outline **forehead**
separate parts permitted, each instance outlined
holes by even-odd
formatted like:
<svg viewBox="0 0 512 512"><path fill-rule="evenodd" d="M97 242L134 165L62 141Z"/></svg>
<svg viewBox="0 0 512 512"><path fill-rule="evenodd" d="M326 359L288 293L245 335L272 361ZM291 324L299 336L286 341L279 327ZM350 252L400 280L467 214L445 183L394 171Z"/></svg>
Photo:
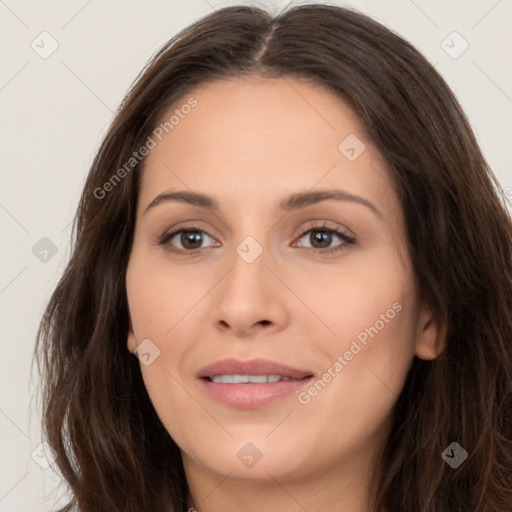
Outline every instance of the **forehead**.
<svg viewBox="0 0 512 512"><path fill-rule="evenodd" d="M372 192L374 197L381 192L381 202L390 194L386 163L369 139L364 125L345 101L317 84L288 77L268 79L260 78L220 80L194 89L177 100L162 119L162 124L173 118L154 147L146 158L141 189L141 204L149 202L153 196L168 188L189 188L210 193L239 194L246 188L252 191L251 198L257 198L257 189L268 196L272 191L288 193L301 189L311 189L317 182L321 188L347 186L354 193ZM186 107L192 99L196 102L193 108Z"/></svg>
<svg viewBox="0 0 512 512"><path fill-rule="evenodd" d="M190 110L188 114L173 118L175 123L169 131L173 135L171 143L177 148L183 144L199 146L204 150L215 148L236 150L238 156L243 152L252 156L261 149L261 143L265 144L265 159L273 151L282 152L291 146L298 153L308 153L320 143L319 150L337 150L339 138L345 134L356 133L362 139L368 139L365 127L345 101L317 84L288 77L270 79L258 78L243 78L219 80L185 94L172 105L162 121L169 120L175 111ZM185 109L187 103L192 96L198 103L193 109ZM260 147L256 146L256 142L260 142Z"/></svg>

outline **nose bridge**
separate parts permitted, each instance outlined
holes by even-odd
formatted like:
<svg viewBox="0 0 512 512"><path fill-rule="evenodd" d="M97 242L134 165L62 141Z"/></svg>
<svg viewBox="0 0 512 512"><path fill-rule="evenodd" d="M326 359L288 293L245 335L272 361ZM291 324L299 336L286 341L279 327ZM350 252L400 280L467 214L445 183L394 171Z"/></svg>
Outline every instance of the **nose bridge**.
<svg viewBox="0 0 512 512"><path fill-rule="evenodd" d="M264 274L269 272L266 267L269 255L264 242L260 243L253 235L247 235L234 248L234 253L231 259L231 270L226 277L229 282L229 287L234 293L239 294L250 293L253 295L260 294L268 281L268 277ZM263 238L260 234L258 238Z"/></svg>
<svg viewBox="0 0 512 512"><path fill-rule="evenodd" d="M237 254L247 265L251 265L260 259L259 265L261 265L261 262L267 258L261 256L266 252L264 249L265 240L260 243L253 235L248 235L238 244L235 250ZM262 239L262 235L258 235L258 238Z"/></svg>
<svg viewBox="0 0 512 512"><path fill-rule="evenodd" d="M275 239L279 232L272 228L277 223L274 215L270 214L266 217L262 218L261 212L252 205L250 205L242 211L238 212L240 215L237 223L233 230L233 248L235 253L230 261L232 269L229 276L229 280L237 279L250 284L254 287L252 292L262 294L269 293L267 300L276 297L276 287L280 286L273 272L280 267L280 242Z"/></svg>

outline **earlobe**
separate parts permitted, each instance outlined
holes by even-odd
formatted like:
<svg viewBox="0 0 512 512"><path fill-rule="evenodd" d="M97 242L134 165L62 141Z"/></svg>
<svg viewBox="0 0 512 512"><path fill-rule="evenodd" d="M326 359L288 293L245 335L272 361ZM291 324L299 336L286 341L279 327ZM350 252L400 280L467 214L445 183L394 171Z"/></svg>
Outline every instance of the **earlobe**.
<svg viewBox="0 0 512 512"><path fill-rule="evenodd" d="M127 347L129 351L133 354L137 346L137 342L134 334L132 329L131 328L128 332L127 341Z"/></svg>
<svg viewBox="0 0 512 512"><path fill-rule="evenodd" d="M418 324L418 334L416 344L416 356L421 359L426 360L432 360L438 357L443 352L446 347L446 329L437 322L436 322L430 309L426 308L421 312Z"/></svg>
<svg viewBox="0 0 512 512"><path fill-rule="evenodd" d="M133 354L138 344L133 331L133 327L131 319L131 317L129 314L129 327L127 339L127 347L129 351Z"/></svg>
<svg viewBox="0 0 512 512"><path fill-rule="evenodd" d="M128 334L126 342L126 345L129 351L133 354L138 345L137 340L133 331L132 317L131 316L129 312L128 315L128 322L130 326L128 330Z"/></svg>

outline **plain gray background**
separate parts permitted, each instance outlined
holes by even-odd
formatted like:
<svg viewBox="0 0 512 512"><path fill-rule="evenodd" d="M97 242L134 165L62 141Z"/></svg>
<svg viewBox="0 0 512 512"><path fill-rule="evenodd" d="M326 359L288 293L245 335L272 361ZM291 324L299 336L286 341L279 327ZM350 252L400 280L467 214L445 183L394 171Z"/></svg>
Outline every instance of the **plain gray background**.
<svg viewBox="0 0 512 512"><path fill-rule="evenodd" d="M186 1L154 0L148 2L83 0L39 2L0 0L0 38L3 63L0 72L0 114L3 125L0 206L0 227L2 236L0 274L0 299L2 346L0 383L0 512L49 511L59 496L53 492L60 480L41 456L40 414L34 396L38 382L36 373L30 374L36 329L46 303L69 257L69 240L71 223L88 167L122 97L145 63L160 46L180 29L217 8L245 2ZM484 154L504 188L512 195L512 172L509 162L511 139L512 104L511 37L512 0L431 0L353 1L334 3L356 7L402 35L420 50L436 67L456 94L472 125ZM259 2L258 6L268 6L274 13L289 2ZM53 246L55 254L41 250ZM56 50L50 55L45 55L57 44Z"/></svg>

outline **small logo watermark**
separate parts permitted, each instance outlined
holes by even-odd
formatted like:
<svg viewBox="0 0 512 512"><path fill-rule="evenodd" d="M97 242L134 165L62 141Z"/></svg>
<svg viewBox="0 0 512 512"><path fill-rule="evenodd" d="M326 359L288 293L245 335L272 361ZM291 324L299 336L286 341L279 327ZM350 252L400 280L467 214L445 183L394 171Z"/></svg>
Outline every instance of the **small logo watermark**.
<svg viewBox="0 0 512 512"><path fill-rule="evenodd" d="M252 236L248 236L236 247L236 252L249 264L253 262L262 254L263 250L262 246Z"/></svg>
<svg viewBox="0 0 512 512"><path fill-rule="evenodd" d="M349 161L353 162L365 151L366 147L364 143L354 134L350 134L339 144L338 149Z"/></svg>
<svg viewBox="0 0 512 512"><path fill-rule="evenodd" d="M251 468L262 458L262 452L252 443L248 441L237 453L237 457L246 467Z"/></svg>
<svg viewBox="0 0 512 512"><path fill-rule="evenodd" d="M56 254L58 250L56 245L47 237L42 237L32 248L32 253L43 263L47 263Z"/></svg>
<svg viewBox="0 0 512 512"><path fill-rule="evenodd" d="M469 48L469 44L458 31L452 31L441 43L441 48L453 59L457 59Z"/></svg>
<svg viewBox="0 0 512 512"><path fill-rule="evenodd" d="M137 346L134 352L135 355L144 366L149 366L160 356L161 352L157 345L149 339L145 339Z"/></svg>
<svg viewBox="0 0 512 512"><path fill-rule="evenodd" d="M43 59L47 59L58 49L59 45L57 41L51 34L46 31L42 31L31 43L31 47L35 53L36 53Z"/></svg>
<svg viewBox="0 0 512 512"><path fill-rule="evenodd" d="M451 466L454 469L458 468L468 457L468 453L464 449L463 447L456 442L452 442L442 453L441 456L445 462Z"/></svg>
<svg viewBox="0 0 512 512"><path fill-rule="evenodd" d="M31 453L31 457L35 463L39 465L42 469L46 469L50 467L54 463L57 458L57 454L49 444L46 441L39 444Z"/></svg>

